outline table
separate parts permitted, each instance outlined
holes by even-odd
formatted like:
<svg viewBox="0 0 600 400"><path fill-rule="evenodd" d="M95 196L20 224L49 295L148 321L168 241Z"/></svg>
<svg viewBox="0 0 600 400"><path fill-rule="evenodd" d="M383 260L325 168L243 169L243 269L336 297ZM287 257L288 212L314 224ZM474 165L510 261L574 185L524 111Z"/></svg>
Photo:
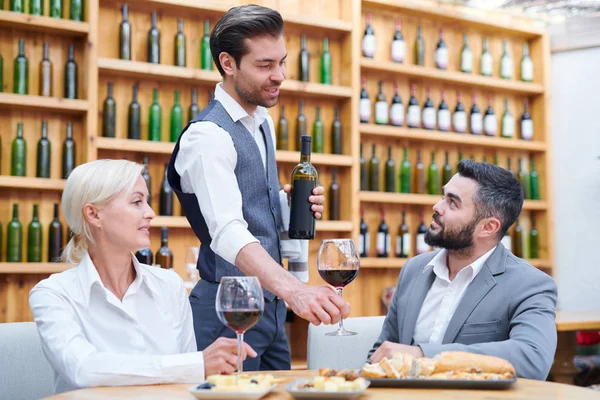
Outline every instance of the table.
<svg viewBox="0 0 600 400"><path fill-rule="evenodd" d="M520 400L561 399L577 400L600 399L600 393L589 389L557 383L523 379L519 379L511 389L498 391L480 390L414 389L401 389L377 388L369 389L361 396L359 400L417 399L421 400L438 399L450 399L461 400L466 399L505 400L516 399ZM162 385L127 387L109 387L84 389L65 393L49 398L53 400L96 400L109 398L113 400L126 399L154 400L165 399L178 399L195 400L187 391L191 384L177 384L175 385ZM317 371L275 371L271 374L286 379L272 392L262 400L291 400L294 398L283 388L292 380L317 376Z"/></svg>

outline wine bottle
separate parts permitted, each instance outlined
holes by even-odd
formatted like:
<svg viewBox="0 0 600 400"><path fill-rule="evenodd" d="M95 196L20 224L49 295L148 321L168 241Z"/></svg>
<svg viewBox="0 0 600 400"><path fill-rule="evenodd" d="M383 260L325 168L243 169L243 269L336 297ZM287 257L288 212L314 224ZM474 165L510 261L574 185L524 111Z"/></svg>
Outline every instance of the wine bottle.
<svg viewBox="0 0 600 400"><path fill-rule="evenodd" d="M63 245L63 230L62 225L58 217L59 209L59 204L55 202L54 207L54 214L53 219L49 227L48 242L48 262L60 262L61 253Z"/></svg>
<svg viewBox="0 0 600 400"><path fill-rule="evenodd" d="M388 257L389 255L391 244L391 240L389 231L389 227L385 221L385 212L382 208L381 213L381 222L378 228L377 236L376 241L376 247L377 257L382 258Z"/></svg>
<svg viewBox="0 0 600 400"><path fill-rule="evenodd" d="M477 104L477 95L473 93L473 104L471 109L470 118L470 128L471 134L482 135L483 124L482 115L479 108Z"/></svg>
<svg viewBox="0 0 600 400"><path fill-rule="evenodd" d="M4 86L3 71L3 58L1 54L0 55L0 92L1 94L4 90ZM1 249L1 245L0 247Z"/></svg>
<svg viewBox="0 0 600 400"><path fill-rule="evenodd" d="M408 149L406 146L403 151L404 152L403 156L403 160L400 166L400 193L411 193L411 164L408 158Z"/></svg>
<svg viewBox="0 0 600 400"><path fill-rule="evenodd" d="M293 170L291 176L291 183L292 189L291 193L289 235L290 239L301 239L310 240L314 239L315 233L315 219L311 208L311 204L308 200L317 184L318 176L317 172L310 162L311 148L312 137L304 135L301 139L301 154L300 161Z"/></svg>
<svg viewBox="0 0 600 400"><path fill-rule="evenodd" d="M501 243L508 251L512 251L512 241L511 236L510 236L508 231L507 230L504 234L503 238L501 239Z"/></svg>
<svg viewBox="0 0 600 400"><path fill-rule="evenodd" d="M531 197L529 197L533 200L540 200L539 177L539 175L535 168L535 162L533 158L531 158L530 163L530 172L529 176L530 182L530 191Z"/></svg>
<svg viewBox="0 0 600 400"><path fill-rule="evenodd" d="M483 48L480 63L480 71L481 75L490 77L493 73L493 58L492 54L488 51L488 38L486 37L483 41Z"/></svg>
<svg viewBox="0 0 600 400"><path fill-rule="evenodd" d="M3 240L3 227L1 221L0 224L0 260L2 260L3 256L3 250L2 246ZM3 6L3 4L0 4L0 6Z"/></svg>
<svg viewBox="0 0 600 400"><path fill-rule="evenodd" d="M389 114L388 105L386 101L385 95L383 93L383 82L381 79L378 84L379 89L375 104L375 123L382 125L387 125L389 121L388 120Z"/></svg>
<svg viewBox="0 0 600 400"><path fill-rule="evenodd" d="M450 180L454 174L453 169L450 163L449 162L449 154L447 150L445 153L445 163L443 167L442 174L442 185L446 185Z"/></svg>
<svg viewBox="0 0 600 400"><path fill-rule="evenodd" d="M50 17L55 18L62 18L63 13L63 9L62 0L50 0Z"/></svg>
<svg viewBox="0 0 600 400"><path fill-rule="evenodd" d="M143 159L143 165L142 176L146 184L148 192L148 197L147 201L150 206L151 206L152 198L152 181L151 177L149 173L149 165L148 156L144 154Z"/></svg>
<svg viewBox="0 0 600 400"><path fill-rule="evenodd" d="M13 77L14 91L15 94L28 94L28 60L25 56L25 43L23 39L19 39L19 52L17 56L14 61Z"/></svg>
<svg viewBox="0 0 600 400"><path fill-rule="evenodd" d="M326 36L323 41L323 52L321 56L321 84L332 84L332 57L329 51L329 42Z"/></svg>
<svg viewBox="0 0 600 400"><path fill-rule="evenodd" d="M523 189L524 199L531 199L530 182L529 176L528 172L524 169L522 160L519 156L518 161L518 166L517 177L521 185L522 191Z"/></svg>
<svg viewBox="0 0 600 400"><path fill-rule="evenodd" d="M499 155L495 154L493 160L493 164L496 166L498 166L498 156Z"/></svg>
<svg viewBox="0 0 600 400"><path fill-rule="evenodd" d="M457 104L454 111L453 118L452 123L453 121L453 128L455 132L460 133L466 133L467 127L467 117L466 113L465 108L462 102L462 94L459 90L457 93Z"/></svg>
<svg viewBox="0 0 600 400"><path fill-rule="evenodd" d="M151 19L151 28L148 33L147 52L147 60L149 63L158 64L160 63L160 33L157 27L157 17L156 12L152 12Z"/></svg>
<svg viewBox="0 0 600 400"><path fill-rule="evenodd" d="M197 88L192 88L191 103L188 109L188 121L191 121L200 111L200 109L197 103Z"/></svg>
<svg viewBox="0 0 600 400"><path fill-rule="evenodd" d="M416 237L416 253L417 255L425 253L430 251L430 247L426 244L425 239L425 235L427 231L427 228L424 222L424 211L421 214L421 221L418 227Z"/></svg>
<svg viewBox="0 0 600 400"><path fill-rule="evenodd" d="M82 0L70 0L70 20L77 21L83 21L83 4Z"/></svg>
<svg viewBox="0 0 600 400"><path fill-rule="evenodd" d="M360 143L360 190L363 191L369 190L368 173L368 169L367 165L366 160L363 155L363 145L364 144Z"/></svg>
<svg viewBox="0 0 600 400"><path fill-rule="evenodd" d="M529 235L529 257L533 259L539 259L539 233L536 227L536 222L533 217L531 220L531 229Z"/></svg>
<svg viewBox="0 0 600 400"><path fill-rule="evenodd" d="M407 114L407 126L410 128L420 128L421 122L421 114L420 107L416 98L416 85L412 84L410 88L410 92L411 96L409 100Z"/></svg>
<svg viewBox="0 0 600 400"><path fill-rule="evenodd" d="M444 40L443 35L443 29L440 29L439 34L439 39L437 45L435 56L435 64L438 69L446 70L448 66L449 60L448 48Z"/></svg>
<svg viewBox="0 0 600 400"><path fill-rule="evenodd" d="M414 53L414 61L416 65L425 66L425 44L424 40L422 36L422 29L420 24L417 29L417 37L415 42Z"/></svg>
<svg viewBox="0 0 600 400"><path fill-rule="evenodd" d="M401 258L408 258L411 253L411 235L407 224L406 223L406 212L404 209L402 212L402 222L399 228L398 234L396 240L396 249L395 256Z"/></svg>
<svg viewBox="0 0 600 400"><path fill-rule="evenodd" d="M423 107L422 118L423 128L428 130L432 130L436 128L436 111L433 103L430 96L431 92L429 87L427 87L426 92L426 100Z"/></svg>
<svg viewBox="0 0 600 400"><path fill-rule="evenodd" d="M179 17L178 22L178 31L175 37L174 50L174 66L186 67L186 38L183 32L183 19Z"/></svg>
<svg viewBox="0 0 600 400"><path fill-rule="evenodd" d="M143 248L145 249L140 249L136 251L135 256L138 261L143 264L145 264L151 266L154 264L153 261L153 255L151 249L147 248Z"/></svg>
<svg viewBox="0 0 600 400"><path fill-rule="evenodd" d="M341 121L339 117L339 107L335 107L334 112L334 120L332 124L331 135L331 144L332 154L342 154L342 125Z"/></svg>
<svg viewBox="0 0 600 400"><path fill-rule="evenodd" d="M462 161L463 160L463 156L462 152L459 151L458 154L457 166L456 168L458 171L458 167L460 163L460 161Z"/></svg>
<svg viewBox="0 0 600 400"><path fill-rule="evenodd" d="M51 154L51 144L48 138L47 125L47 121L42 121L42 128L41 137L37 145L36 175L36 177L41 178L50 178Z"/></svg>
<svg viewBox="0 0 600 400"><path fill-rule="evenodd" d="M534 72L533 62L529 54L529 44L524 42L523 47L523 55L521 61L521 80L527 82L533 82L533 70Z"/></svg>
<svg viewBox="0 0 600 400"><path fill-rule="evenodd" d="M514 118L510 112L508 104L508 99L505 99L504 104L504 113L502 119L502 129L501 136L507 138L512 138L514 135L514 127L515 123Z"/></svg>
<svg viewBox="0 0 600 400"><path fill-rule="evenodd" d="M406 53L406 47L403 35L401 31L401 21L398 19L396 19L396 27L393 39L391 46L391 57L392 61L399 63L403 63Z"/></svg>
<svg viewBox="0 0 600 400"><path fill-rule="evenodd" d="M212 56L210 48L210 23L209 19L205 19L204 26L204 34L202 38L201 44L200 59L200 65L202 70L212 70L213 62Z"/></svg>
<svg viewBox="0 0 600 400"><path fill-rule="evenodd" d="M376 154L376 146L374 143L372 146L372 156L369 162L369 191L379 191L379 161Z"/></svg>
<svg viewBox="0 0 600 400"><path fill-rule="evenodd" d="M155 257L157 266L164 269L171 270L173 269L173 255L172 251L168 247L168 227L161 227L161 246L157 252Z"/></svg>
<svg viewBox="0 0 600 400"><path fill-rule="evenodd" d="M27 260L27 262L42 262L42 226L39 220L38 209L38 205L34 203L33 208L33 216L32 220L28 226Z"/></svg>
<svg viewBox="0 0 600 400"><path fill-rule="evenodd" d="M288 131L288 122L285 116L285 105L281 104L281 111L280 115L279 124L277 143L277 150L289 150L288 136L289 138Z"/></svg>
<svg viewBox="0 0 600 400"><path fill-rule="evenodd" d="M428 169L428 194L433 195L441 194L440 184L439 179L440 179L439 168L435 161L435 152L431 152L431 162Z"/></svg>
<svg viewBox="0 0 600 400"><path fill-rule="evenodd" d="M10 0L10 11L15 12L24 13L25 11L25 1L23 0Z"/></svg>
<svg viewBox="0 0 600 400"><path fill-rule="evenodd" d="M399 86L397 82L394 85L394 90L395 92L392 101L390 109L390 121L391 125L396 126L402 126L404 123L404 106L401 98L399 94Z"/></svg>
<svg viewBox="0 0 600 400"><path fill-rule="evenodd" d="M114 138L116 135L116 103L113 97L113 83L108 81L107 88L107 96L103 104L103 116L102 121L103 131L102 136L107 137Z"/></svg>
<svg viewBox="0 0 600 400"><path fill-rule="evenodd" d="M297 117L296 126L296 149L301 150L301 145L302 137L307 136L307 123L306 118L304 114L304 102L301 98L299 101L299 112Z"/></svg>
<svg viewBox="0 0 600 400"><path fill-rule="evenodd" d="M22 262L22 244L23 240L22 233L22 225L18 218L18 204L13 204L13 215L12 219L7 226L7 241L6 262Z"/></svg>
<svg viewBox="0 0 600 400"><path fill-rule="evenodd" d="M361 208L361 218L360 222L359 241L359 249L358 249L360 257L368 257L370 248L370 235L368 230L368 226L364 219L364 209Z"/></svg>
<svg viewBox="0 0 600 400"><path fill-rule="evenodd" d="M508 52L508 45L506 39L503 42L503 53L500 60L500 77L504 79L511 79L513 75L513 63L512 58Z"/></svg>
<svg viewBox="0 0 600 400"><path fill-rule="evenodd" d="M514 174L513 170L512 172L511 161L511 157L507 157L507 170Z"/></svg>
<svg viewBox="0 0 600 400"><path fill-rule="evenodd" d="M385 191L387 192L396 193L396 178L395 163L392 158L392 147L388 145L388 158L386 163L385 172Z"/></svg>
<svg viewBox="0 0 600 400"><path fill-rule="evenodd" d="M123 60L131 60L131 25L128 19L128 5L124 4L122 7L122 21L120 25L119 34L119 58Z"/></svg>
<svg viewBox="0 0 600 400"><path fill-rule="evenodd" d="M416 193L421 194L427 194L428 190L427 186L424 163L422 161L421 154L421 150L419 149L417 155L416 172L415 176L416 182L415 186L416 190Z"/></svg>
<svg viewBox="0 0 600 400"><path fill-rule="evenodd" d="M159 215L164 216L173 216L173 203L174 198L173 191L168 181L167 174L168 164L165 164L164 173L164 177L161 185L160 194Z"/></svg>
<svg viewBox="0 0 600 400"><path fill-rule="evenodd" d="M528 102L527 99L524 103L524 110L521 119L521 139L526 140L532 140L534 135L533 122L531 118L530 114L528 110Z"/></svg>
<svg viewBox="0 0 600 400"><path fill-rule="evenodd" d="M299 80L304 82L308 82L309 80L310 55L307 49L306 36L302 34L301 39L301 48L299 58Z"/></svg>
<svg viewBox="0 0 600 400"><path fill-rule="evenodd" d="M64 93L64 97L68 99L74 99L78 98L77 65L74 59L74 47L71 43L68 48L68 58L67 62L65 66L65 72L64 77L65 81L64 86L65 90Z"/></svg>
<svg viewBox="0 0 600 400"><path fill-rule="evenodd" d="M493 108L492 103L492 99L491 94L488 98L488 107L486 110L485 115L483 121L483 130L485 135L490 136L495 136L497 129L497 122L495 114Z"/></svg>
<svg viewBox="0 0 600 400"><path fill-rule="evenodd" d="M372 25L372 14L368 13L366 16L366 26L364 34L362 41L362 52L364 57L370 58L374 58L376 50L376 39Z"/></svg>
<svg viewBox="0 0 600 400"><path fill-rule="evenodd" d="M158 88L153 88L153 102L150 107L149 114L149 129L148 140L153 141L161 141L162 123L162 112L161 107L158 101Z"/></svg>
<svg viewBox="0 0 600 400"><path fill-rule="evenodd" d="M445 89L442 89L441 94L441 101L438 108L437 123L438 121L438 129L445 132L450 131L451 123L451 114L448 105L445 100Z"/></svg>
<svg viewBox="0 0 600 400"><path fill-rule="evenodd" d="M39 72L39 88L40 96L48 97L52 95L52 64L49 58L49 47L48 43L44 43L43 48L43 58L40 63Z"/></svg>
<svg viewBox="0 0 600 400"><path fill-rule="evenodd" d="M321 112L320 107L316 107L316 117L315 121L313 125L312 134L313 139L312 144L313 144L312 153L323 153L324 149L324 126L321 120Z"/></svg>
<svg viewBox="0 0 600 400"><path fill-rule="evenodd" d="M171 110L170 117L170 142L177 142L183 128L183 110L180 104L179 94L179 90L175 90L174 100L174 104Z"/></svg>
<svg viewBox="0 0 600 400"><path fill-rule="evenodd" d="M468 35L464 33L463 38L463 46L461 52L461 57L460 68L462 72L467 73L472 73L473 67L473 59L472 52L469 47L468 42Z"/></svg>
<svg viewBox="0 0 600 400"><path fill-rule="evenodd" d="M371 116L371 102L369 98L368 94L366 90L366 79L362 76L361 83L361 88L359 105L360 123L369 123Z"/></svg>
<svg viewBox="0 0 600 400"><path fill-rule="evenodd" d="M76 163L75 159L76 151L76 145L73 139L72 122L67 122L66 138L63 144L62 161L62 179L67 179L75 167Z"/></svg>
<svg viewBox="0 0 600 400"><path fill-rule="evenodd" d="M27 145L25 140L23 136L23 124L18 122L17 127L17 134L16 138L12 141L11 158L11 175L15 176L26 177Z"/></svg>
<svg viewBox="0 0 600 400"><path fill-rule="evenodd" d="M128 139L141 139L141 107L138 101L138 87L135 83L132 89L132 100L129 106L128 111Z"/></svg>
<svg viewBox="0 0 600 400"><path fill-rule="evenodd" d="M512 251L515 256L520 258L524 258L523 249L523 235L522 228L520 224L519 219L517 219L516 224L514 231L514 239L512 242L513 247Z"/></svg>
<svg viewBox="0 0 600 400"><path fill-rule="evenodd" d="M332 168L332 182L330 186L329 193L329 220L340 220L340 187L337 181L337 172L336 168Z"/></svg>

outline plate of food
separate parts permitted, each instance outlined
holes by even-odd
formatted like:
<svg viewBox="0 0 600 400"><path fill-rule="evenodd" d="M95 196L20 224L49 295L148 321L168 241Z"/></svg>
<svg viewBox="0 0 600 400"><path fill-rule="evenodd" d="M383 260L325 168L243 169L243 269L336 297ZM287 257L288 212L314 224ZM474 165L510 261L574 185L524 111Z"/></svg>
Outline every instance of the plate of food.
<svg viewBox="0 0 600 400"><path fill-rule="evenodd" d="M361 371L361 376L369 380L373 387L418 388L490 389L506 389L513 385L517 380L514 367L506 360L496 357L464 352L443 352L432 358L415 358L408 354L399 353L394 355L391 359L384 358L377 363L366 364Z"/></svg>
<svg viewBox="0 0 600 400"><path fill-rule="evenodd" d="M276 378L270 374L260 374L256 375L242 374L238 382L235 375L211 375L203 382L188 389L189 392L198 399L207 400L221 400L233 398L247 400L257 400L263 397L274 389L281 380Z"/></svg>
<svg viewBox="0 0 600 400"><path fill-rule="evenodd" d="M319 370L319 376L309 379L294 380L284 388L296 399L322 399L326 400L341 399L355 399L361 396L364 391L369 387L370 382L359 376L359 371L355 370L335 370L327 368L323 368Z"/></svg>

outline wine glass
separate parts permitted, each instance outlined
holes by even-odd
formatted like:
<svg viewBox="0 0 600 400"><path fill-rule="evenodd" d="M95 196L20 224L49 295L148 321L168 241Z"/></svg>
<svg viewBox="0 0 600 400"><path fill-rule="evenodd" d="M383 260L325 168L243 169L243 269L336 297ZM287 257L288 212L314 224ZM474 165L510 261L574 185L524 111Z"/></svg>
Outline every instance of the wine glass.
<svg viewBox="0 0 600 400"><path fill-rule="evenodd" d="M186 269L189 276L191 284L192 289L196 283L198 279L199 272L197 268L197 263L199 252L199 246L192 246L187 248L185 263L186 263Z"/></svg>
<svg viewBox="0 0 600 400"><path fill-rule="evenodd" d="M264 295L258 278L253 276L238 276L234 277L222 277L217 293L215 306L218 316L222 323L236 332L237 336L238 359L237 360L237 376L236 378L239 382L239 377L243 370L242 359L242 346L244 333L258 322L264 310Z"/></svg>
<svg viewBox="0 0 600 400"><path fill-rule="evenodd" d="M339 295L342 296L342 289L356 278L358 274L360 261L358 255L355 245L352 239L328 239L322 241L318 254L318 270L321 277L328 283L334 287ZM340 318L338 331L330 332L325 334L329 336L348 336L355 335L358 333L345 330L343 324L343 319Z"/></svg>

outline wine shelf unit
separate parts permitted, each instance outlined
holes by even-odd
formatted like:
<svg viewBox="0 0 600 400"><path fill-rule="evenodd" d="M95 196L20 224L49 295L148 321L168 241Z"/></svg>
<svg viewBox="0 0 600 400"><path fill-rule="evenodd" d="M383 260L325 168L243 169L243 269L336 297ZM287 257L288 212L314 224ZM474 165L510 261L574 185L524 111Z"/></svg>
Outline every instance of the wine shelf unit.
<svg viewBox="0 0 600 400"><path fill-rule="evenodd" d="M26 31L41 32L48 34L52 34L67 35L73 37L80 37L84 38L88 35L90 27L88 23L48 17L49 16L38 16L22 13L0 10L0 26L8 28L13 28Z"/></svg>
<svg viewBox="0 0 600 400"><path fill-rule="evenodd" d="M21 111L25 110L54 112L64 114L85 115L88 110L88 103L86 100L74 99L69 99L54 97L47 97L32 95L24 95L8 93L0 93L0 107L4 110L14 110Z"/></svg>
<svg viewBox="0 0 600 400"><path fill-rule="evenodd" d="M151 222L151 227L187 228L190 228L188 220L182 216L156 216ZM353 224L352 221L332 221L316 220L316 230L322 232L351 232L353 228Z"/></svg>
<svg viewBox="0 0 600 400"><path fill-rule="evenodd" d="M60 191L64 190L66 180L62 179L41 178L29 177L4 176L0 175L0 188L26 189L35 191L38 190L49 190Z"/></svg>
<svg viewBox="0 0 600 400"><path fill-rule="evenodd" d="M74 265L63 263L53 263L49 262L39 263L34 262L30 263L24 262L2 262L0 265L0 274L51 274L65 271L73 267Z"/></svg>

